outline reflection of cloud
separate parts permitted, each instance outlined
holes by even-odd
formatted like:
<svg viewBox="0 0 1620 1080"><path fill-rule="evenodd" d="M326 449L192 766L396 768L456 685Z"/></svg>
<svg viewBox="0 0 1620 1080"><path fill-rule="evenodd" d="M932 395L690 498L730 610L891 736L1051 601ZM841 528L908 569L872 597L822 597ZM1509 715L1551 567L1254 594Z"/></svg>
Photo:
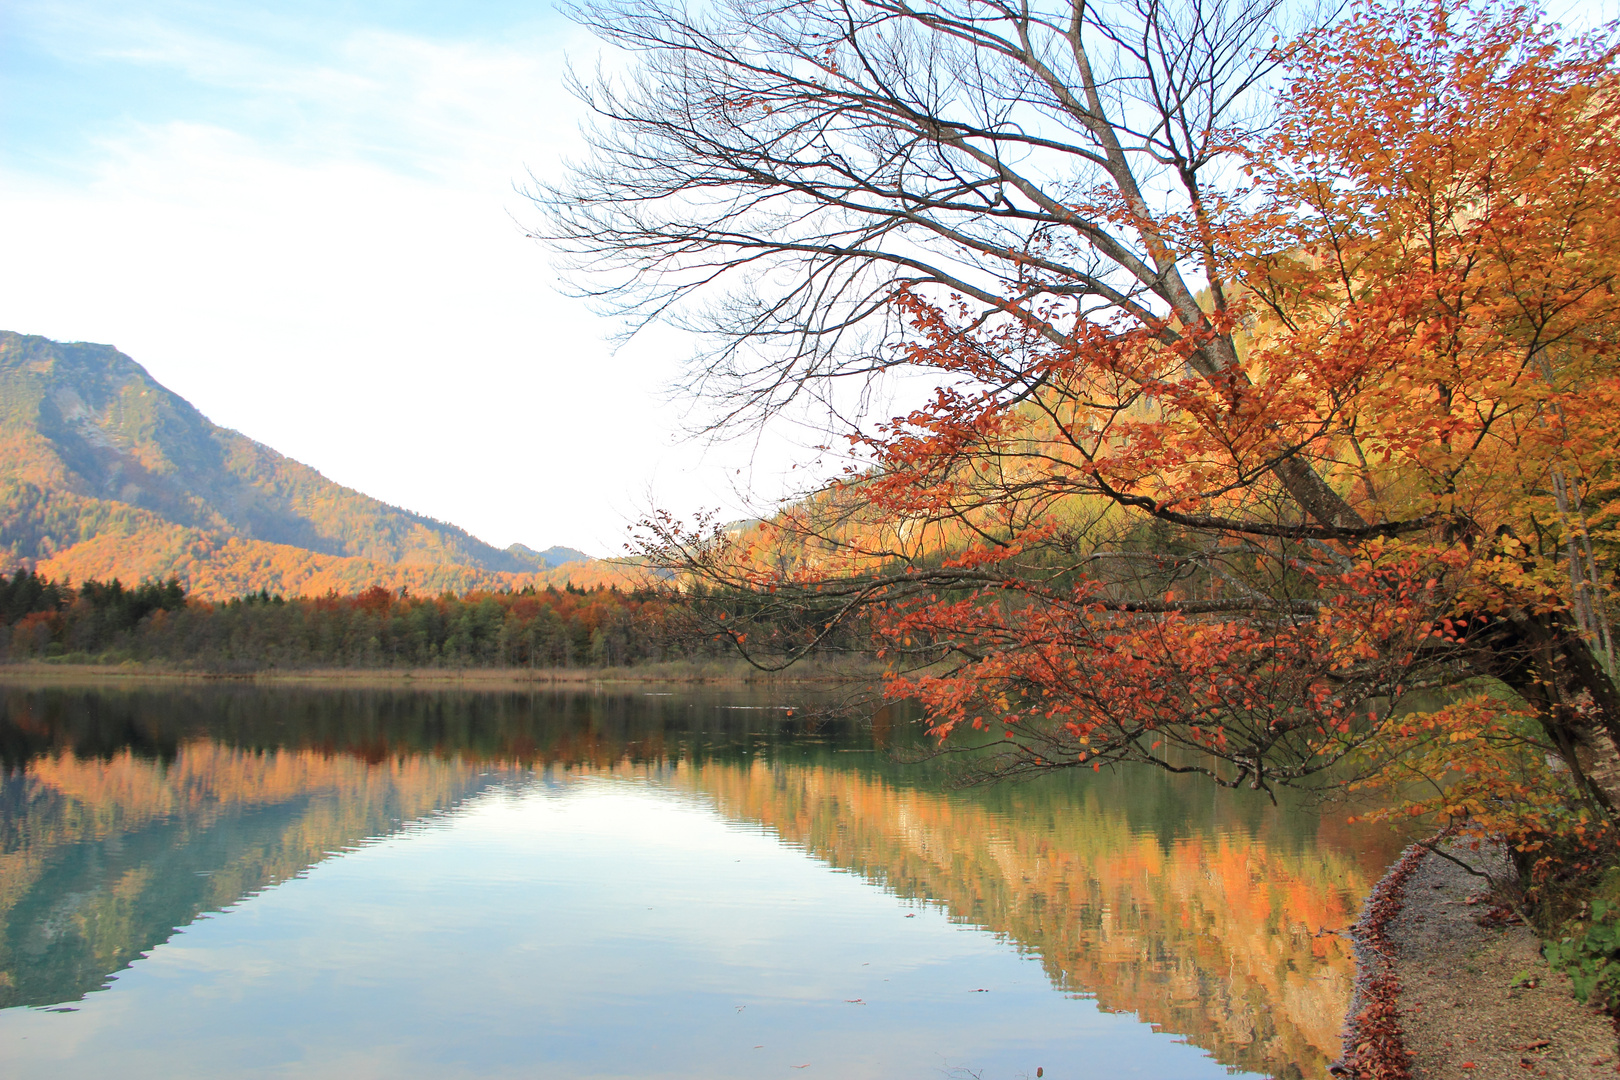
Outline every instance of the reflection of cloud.
<svg viewBox="0 0 1620 1080"><path fill-rule="evenodd" d="M301 749L256 753L198 740L184 745L170 763L139 757L127 749L106 758L62 753L33 759L25 772L3 777L8 805L25 808L15 823L20 842L0 854L0 1006L45 1005L79 999L205 913L225 910L338 854L377 842L410 821L429 833L444 811L490 782L490 771L454 760L420 757L372 765L352 757Z"/></svg>
<svg viewBox="0 0 1620 1080"><path fill-rule="evenodd" d="M28 785L24 849L9 881L0 862L0 950L75 895L67 920L94 949L64 950L50 972L31 959L15 967L34 1000L81 994L145 951L152 955L115 990L86 1004L88 1027L72 1027L82 1065L116 1062L119 1075L174 1075L177 1046L197 1075L249 1074L292 1046L302 1075L335 1075L358 1047L403 1075L441 1076L447 1059L482 1077L539 1066L548 1075L758 1076L812 1059L841 1076L902 1076L939 1057L1013 1076L1013 1063L1086 1059L1099 1075L1221 1075L1199 1046L1228 1064L1323 1063L1304 1038L1315 1021L1342 1017L1347 959L1307 931L1322 918L1343 920L1366 881L1333 851L1266 840L1195 814L1166 842L1130 821L1131 811L1174 809L1152 800L1106 811L1069 788L1023 788L1001 812L970 796L897 786L863 767L690 761L505 770L486 761L395 752L375 764L329 747L256 752L201 740L183 742L171 759L42 755L12 782ZM41 1014L12 1009L0 1018L0 1039L15 1056L64 1054L64 1040L42 1038ZM1075 1003L1052 989L1092 990L1098 1002ZM228 907L230 915L194 922L198 912ZM298 886L260 892L295 875Z"/></svg>
<svg viewBox="0 0 1620 1080"><path fill-rule="evenodd" d="M710 797L728 818L761 822L787 842L836 867L847 868L903 896L943 903L953 921L994 930L1038 956L1055 986L1184 1034L1228 1065L1266 1072L1292 1064L1319 1073L1336 1054L1354 966L1344 940L1315 932L1349 925L1371 878L1343 854L1318 844L1273 844L1245 829L1220 828L1214 821L1180 821L1187 834L1167 843L1145 829L1152 806L1121 800L1108 809L1053 786L1013 789L1013 812L993 813L975 800L904 788L857 772L783 764L742 767L712 761L683 771L678 783Z"/></svg>

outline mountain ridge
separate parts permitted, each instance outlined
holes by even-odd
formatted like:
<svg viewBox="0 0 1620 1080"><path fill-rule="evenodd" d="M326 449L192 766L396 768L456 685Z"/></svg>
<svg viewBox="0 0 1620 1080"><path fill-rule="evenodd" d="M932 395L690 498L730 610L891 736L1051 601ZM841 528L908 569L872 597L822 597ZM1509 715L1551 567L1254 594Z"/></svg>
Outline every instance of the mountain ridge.
<svg viewBox="0 0 1620 1080"><path fill-rule="evenodd" d="M596 577L607 571L583 552L557 545L540 552L519 543L499 550L455 525L376 500L233 430L215 424L112 345L56 342L40 336L0 331L0 550L0 569L32 566L44 573L119 577L180 576L189 588L300 591L319 580L326 588L395 583L395 587L500 588L533 584L553 576ZM203 565L226 557L236 568L207 573Z"/></svg>

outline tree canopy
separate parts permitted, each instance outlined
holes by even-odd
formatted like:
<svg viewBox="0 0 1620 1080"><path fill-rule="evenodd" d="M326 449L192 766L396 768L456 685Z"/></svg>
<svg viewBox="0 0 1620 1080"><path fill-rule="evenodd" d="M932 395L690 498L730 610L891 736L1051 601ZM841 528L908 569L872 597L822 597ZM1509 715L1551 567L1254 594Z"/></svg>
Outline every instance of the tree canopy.
<svg viewBox="0 0 1620 1080"><path fill-rule="evenodd" d="M1620 803L1620 719L1612 631L1620 537L1617 228L1616 27L1571 37L1530 8L1461 1L1360 3L1341 19L1292 29L1275 3L1014 4L995 0L731 0L699 9L632 0L586 8L580 18L641 61L628 78L579 83L600 116L591 155L562 186L539 191L551 238L575 252L581 284L639 318L676 317L712 334L690 383L717 401L719 424L818 403L860 462L826 490L751 534L657 516L648 522L647 554L709 588L698 605L711 627L766 664L792 661L844 620L866 619L894 664L889 693L923 700L938 735L1001 743L1001 772L1137 761L1265 789L1355 761L1362 775L1432 783L1424 808L1510 831L1526 848L1551 829L1607 825ZM839 427L857 387L887 372L922 372L936 389L928 402L892 420Z"/></svg>

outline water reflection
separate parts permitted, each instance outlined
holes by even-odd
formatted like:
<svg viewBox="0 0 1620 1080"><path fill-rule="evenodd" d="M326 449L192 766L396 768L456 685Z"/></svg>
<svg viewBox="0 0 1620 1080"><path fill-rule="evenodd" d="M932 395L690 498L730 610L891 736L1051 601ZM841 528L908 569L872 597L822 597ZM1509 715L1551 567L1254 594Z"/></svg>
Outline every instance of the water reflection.
<svg viewBox="0 0 1620 1080"><path fill-rule="evenodd" d="M1320 1075L1336 1052L1354 969L1346 939L1331 932L1349 925L1371 883L1365 865L1340 850L1299 843L1299 835L1267 836L1289 822L1272 814L1258 833L1221 823L1208 802L1201 820L1184 818L1179 786L1149 774L1094 784L1042 783L998 790L991 800L900 787L881 778L819 766L708 764L682 769L681 782L716 799L726 816L759 821L833 866L851 869L899 894L941 902L955 919L987 927L1038 954L1055 987L1093 995L1105 1008L1128 1011L1213 1051L1219 1061L1245 1070ZM1185 834L1166 839L1157 828L1175 823Z"/></svg>
<svg viewBox="0 0 1620 1080"><path fill-rule="evenodd" d="M70 751L40 758L0 779L0 1007L55 1004L80 999L204 912L217 911L304 871L324 858L450 806L485 787L491 777L461 762L421 757L377 763L306 750L244 751L205 741L187 742L167 761L139 757L127 749L105 758L84 758Z"/></svg>
<svg viewBox="0 0 1620 1080"><path fill-rule="evenodd" d="M1182 1035L1228 1067L1280 1075L1321 1076L1335 1049L1353 968L1343 938L1330 932L1347 925L1388 850L1368 838L1336 833L1307 812L1286 813L1157 774L1087 774L1012 787L950 792L928 769L897 766L875 752L870 732L787 719L772 697L478 694L200 688L135 691L12 688L0 694L0 1005L59 1006L80 1000L204 913L224 910L345 850L500 793L608 782L668 791L901 896L942 906L954 921L987 928L1038 959L1053 987Z"/></svg>

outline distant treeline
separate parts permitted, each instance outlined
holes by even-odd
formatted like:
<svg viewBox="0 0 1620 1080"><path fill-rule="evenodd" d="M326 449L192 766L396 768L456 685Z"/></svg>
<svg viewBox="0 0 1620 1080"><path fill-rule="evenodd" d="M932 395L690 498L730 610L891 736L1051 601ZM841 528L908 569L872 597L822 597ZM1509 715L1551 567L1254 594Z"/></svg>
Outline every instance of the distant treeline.
<svg viewBox="0 0 1620 1080"><path fill-rule="evenodd" d="M68 585L21 569L9 578L0 573L0 661L58 658L92 661L156 661L228 670L273 667L552 667L625 666L664 660L714 658L724 652L720 642L673 632L670 600L656 592L573 587L419 597L374 587L353 596L331 595L288 599L262 592L221 603L188 598L179 581L145 582L130 589L116 580Z"/></svg>

